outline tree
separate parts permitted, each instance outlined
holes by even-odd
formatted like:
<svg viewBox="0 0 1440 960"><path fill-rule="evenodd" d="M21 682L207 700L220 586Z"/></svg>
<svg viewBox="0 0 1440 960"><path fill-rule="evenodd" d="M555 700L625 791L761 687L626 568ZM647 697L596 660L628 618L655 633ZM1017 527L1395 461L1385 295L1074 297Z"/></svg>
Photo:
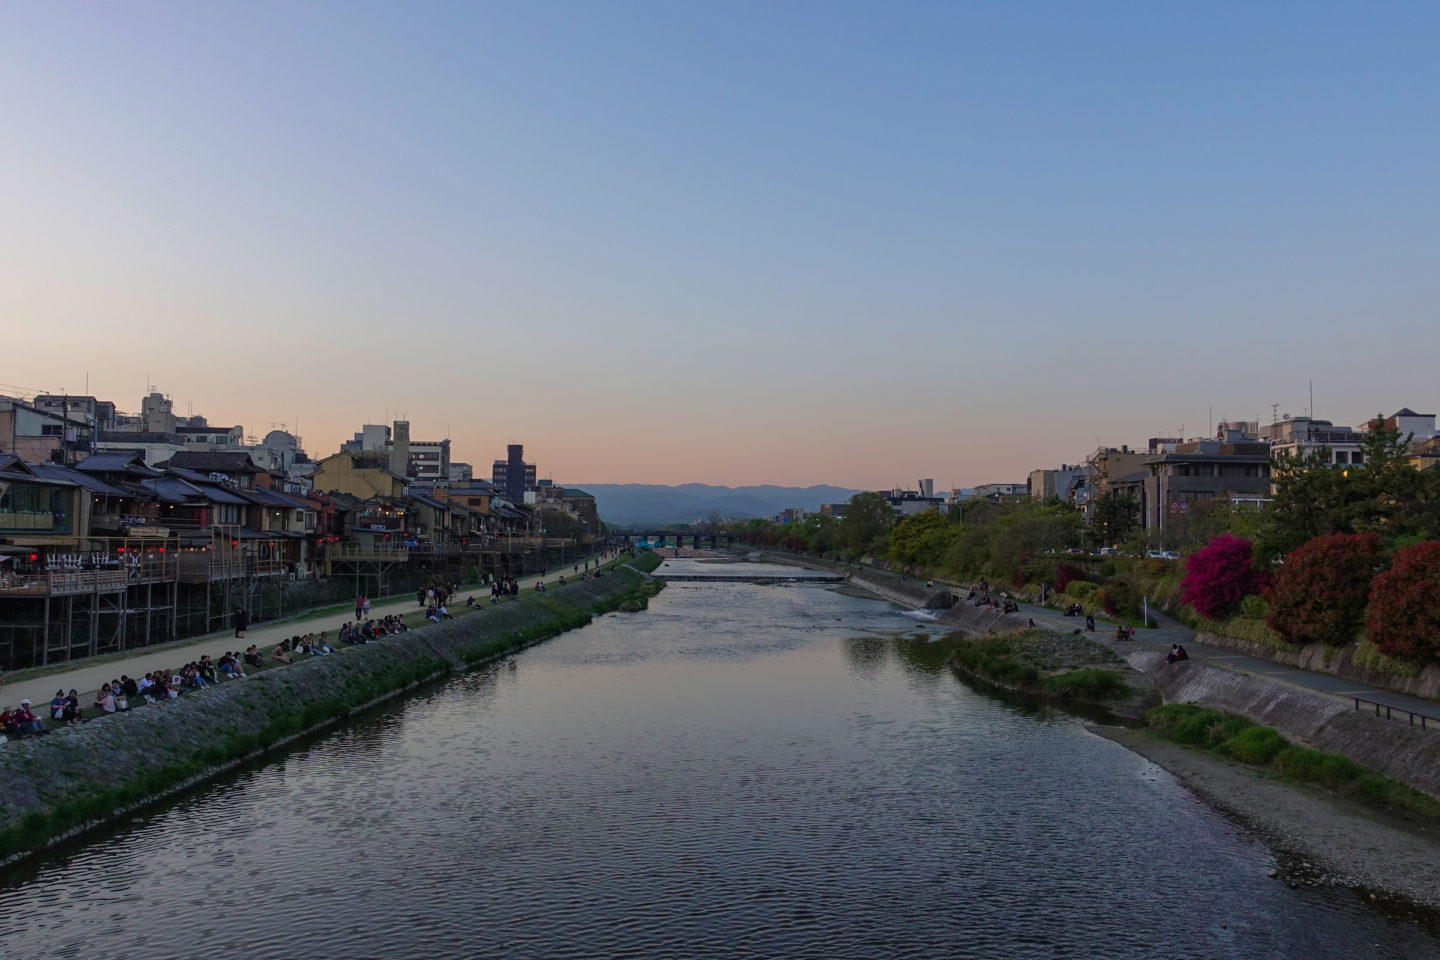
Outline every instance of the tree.
<svg viewBox="0 0 1440 960"><path fill-rule="evenodd" d="M1126 541L1137 526L1140 518L1140 505L1133 495L1127 492L1111 490L1097 500L1092 520L1092 529L1097 540L1103 546L1112 546Z"/></svg>
<svg viewBox="0 0 1440 960"><path fill-rule="evenodd" d="M1181 600L1203 616L1212 619L1223 619L1229 616L1244 597L1261 592L1269 577L1254 567L1252 541L1226 533L1216 536L1202 549L1190 555L1186 561L1186 571L1181 584Z"/></svg>
<svg viewBox="0 0 1440 960"><path fill-rule="evenodd" d="M1365 614L1366 636L1381 652L1391 656L1418 659L1440 657L1440 542L1429 541L1402 548L1395 553L1390 568L1374 577Z"/></svg>
<svg viewBox="0 0 1440 960"><path fill-rule="evenodd" d="M887 499L879 493L861 491L850 498L836 533L836 546L853 554L863 553L890 529L894 521L894 513Z"/></svg>
<svg viewBox="0 0 1440 960"><path fill-rule="evenodd" d="M1322 446L1301 457L1278 457L1271 460L1271 476L1275 490L1272 503L1266 511L1259 541L1262 556L1279 557L1310 539L1335 533L1377 532L1387 537L1418 535L1432 537L1440 532L1440 498L1437 494L1439 480L1433 471L1417 471L1410 466L1408 455L1409 438L1377 424L1363 437L1360 448L1361 463L1354 465L1330 465L1330 449Z"/></svg>
<svg viewBox="0 0 1440 960"><path fill-rule="evenodd" d="M890 544L890 555L892 560L905 565L937 566L942 562L949 545L958 533L957 526L938 510L932 509L902 518L891 531Z"/></svg>
<svg viewBox="0 0 1440 960"><path fill-rule="evenodd" d="M1383 560L1384 550L1381 538L1375 533L1337 534L1314 538L1289 552L1265 594L1271 608L1265 622L1277 633L1291 643L1320 642L1330 646L1340 646L1353 640L1363 623L1366 605L1376 568Z"/></svg>

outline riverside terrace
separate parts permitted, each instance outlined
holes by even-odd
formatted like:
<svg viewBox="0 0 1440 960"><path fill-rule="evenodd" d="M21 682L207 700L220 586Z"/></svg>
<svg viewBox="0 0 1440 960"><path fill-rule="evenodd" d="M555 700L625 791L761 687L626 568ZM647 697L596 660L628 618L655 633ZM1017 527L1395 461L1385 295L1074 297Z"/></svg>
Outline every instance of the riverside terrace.
<svg viewBox="0 0 1440 960"><path fill-rule="evenodd" d="M284 642L307 636L327 643L342 655L347 646L339 641L340 626L353 617L349 610L321 612L248 630L244 640L227 634L135 653L129 653L8 677L0 691L0 702L8 712L25 699L30 699L33 707L51 729L63 723L51 719L47 707L56 689L79 691L82 714L87 721L105 718L108 714L93 702L105 683L113 683L123 675L136 679L157 672L171 676L184 675L184 667L208 657L216 665L226 652L241 654L253 644L265 655L260 671L284 667L271 654ZM376 621L394 617L404 631L427 627L424 607L418 606L414 594L374 603L370 615ZM489 588L479 584L460 585L448 610L453 618L464 618L493 607ZM606 551L571 564L579 567L582 575L591 570L612 569L631 557L623 551ZM514 581L520 593L533 592L541 580L554 587L554 576L535 575ZM146 706L143 698L129 702L130 709ZM248 677L256 671L250 665L242 666ZM466 606L467 595L473 596L476 606Z"/></svg>
<svg viewBox="0 0 1440 960"><path fill-rule="evenodd" d="M411 492L401 477L387 493L365 498L337 491L321 493L258 469L245 453L176 455L170 462L151 467L140 454L103 453L70 465L31 462L0 454L0 670L51 665L201 635L223 626L241 608L257 623L361 593L377 596L408 590L427 580L474 580L484 576L522 576L566 563L601 546L598 538L544 536L545 512L509 502L488 486Z"/></svg>

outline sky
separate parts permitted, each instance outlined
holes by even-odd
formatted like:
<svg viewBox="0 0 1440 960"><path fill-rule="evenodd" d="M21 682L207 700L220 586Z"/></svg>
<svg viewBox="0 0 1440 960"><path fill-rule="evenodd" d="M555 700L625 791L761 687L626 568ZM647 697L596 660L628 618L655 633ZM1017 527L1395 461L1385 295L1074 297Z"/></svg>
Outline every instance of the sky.
<svg viewBox="0 0 1440 960"><path fill-rule="evenodd" d="M1440 409L1440 257L1440 6L1432 3L848 3L844 2L218 3L8 3L0 13L0 393L85 391L136 410L148 383L213 423L298 432L313 457L331 453L362 425L405 416L416 439L452 438L452 456L482 469L514 441L556 482L767 483L885 488L934 477L939 487L1023 481L1029 470L1079 461L1094 447L1209 432L1212 419L1307 413L1313 380L1315 415L1349 425L1380 412Z"/></svg>

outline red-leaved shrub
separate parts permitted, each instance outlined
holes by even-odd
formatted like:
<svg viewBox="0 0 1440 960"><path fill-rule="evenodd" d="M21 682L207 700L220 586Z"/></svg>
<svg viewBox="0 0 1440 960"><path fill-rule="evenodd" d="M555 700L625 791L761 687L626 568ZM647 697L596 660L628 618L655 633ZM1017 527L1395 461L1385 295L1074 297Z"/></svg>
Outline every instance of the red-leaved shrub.
<svg viewBox="0 0 1440 960"><path fill-rule="evenodd" d="M1331 646L1340 646L1353 640L1363 623L1366 604L1376 566L1383 561L1383 542L1376 533L1338 534L1313 538L1288 553L1265 594L1271 608L1265 622L1278 634L1291 643L1321 642Z"/></svg>
<svg viewBox="0 0 1440 960"><path fill-rule="evenodd" d="M1058 565L1055 575L1055 589L1062 593L1071 582L1084 579L1085 575L1085 570L1077 564L1069 562L1064 562Z"/></svg>
<svg viewBox="0 0 1440 960"><path fill-rule="evenodd" d="M1186 564L1186 572L1181 584L1181 600L1206 618L1225 619L1245 596L1259 593L1266 585L1269 576L1254 567L1252 541L1224 532L1212 538L1206 546L1188 556Z"/></svg>
<svg viewBox="0 0 1440 960"><path fill-rule="evenodd" d="M1383 653L1391 656L1418 659L1440 656L1440 542L1430 541L1403 548L1395 553L1390 569L1377 575L1372 583L1365 619L1368 639Z"/></svg>
<svg viewBox="0 0 1440 960"><path fill-rule="evenodd" d="M1124 579L1113 579L1104 586L1100 596L1105 611L1112 616L1127 617L1133 619L1139 617L1141 612L1141 595L1134 586Z"/></svg>

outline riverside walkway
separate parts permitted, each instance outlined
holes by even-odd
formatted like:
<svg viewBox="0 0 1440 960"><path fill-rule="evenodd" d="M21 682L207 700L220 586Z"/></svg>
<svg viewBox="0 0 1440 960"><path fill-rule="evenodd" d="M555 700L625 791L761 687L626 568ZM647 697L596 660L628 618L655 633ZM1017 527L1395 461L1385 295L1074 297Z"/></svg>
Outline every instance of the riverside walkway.
<svg viewBox="0 0 1440 960"><path fill-rule="evenodd" d="M1173 643L1184 646L1190 658L1204 662L1211 666L1322 694L1345 702L1353 707L1356 696L1401 711L1440 718L1440 703L1330 674L1308 670L1249 655L1234 652L1197 641L1195 631L1152 609L1149 614L1161 625L1156 629L1137 628L1134 643L1149 645L1162 659ZM1033 618L1038 625L1068 632L1083 626L1083 618L1065 617L1062 613L1031 603L1024 603L1018 616ZM933 582L957 592L962 605L970 586L937 580ZM1089 636L1108 644L1115 643L1112 631L1098 630ZM858 567L878 575L901 579L899 574L869 566ZM1398 722L1409 722L1402 713L1393 718ZM1373 705L1361 703L1361 709L1374 710Z"/></svg>
<svg viewBox="0 0 1440 960"><path fill-rule="evenodd" d="M100 686L125 674L135 679L159 668L176 668L207 655L216 660L226 651L242 651L254 643L266 657L282 641L298 635L328 631L330 644L340 647L337 635L342 624L355 619L353 609L346 607L337 612L330 605L323 610L249 627L244 638L235 638L233 629L163 645L155 645L68 664L58 668L35 668L7 676L0 694L0 706L13 707L28 697L36 713L49 721L48 705L56 690L77 690L82 708L92 715L90 707ZM388 615L424 614L413 594L373 601L368 619L378 620ZM460 617L467 592L489 607L489 585L469 584L460 586L454 615ZM540 579L552 584L561 575L570 576L567 569L519 579L520 591L532 590ZM613 562L618 558L614 551L578 559L577 563ZM413 617L407 619L407 625L414 628Z"/></svg>

